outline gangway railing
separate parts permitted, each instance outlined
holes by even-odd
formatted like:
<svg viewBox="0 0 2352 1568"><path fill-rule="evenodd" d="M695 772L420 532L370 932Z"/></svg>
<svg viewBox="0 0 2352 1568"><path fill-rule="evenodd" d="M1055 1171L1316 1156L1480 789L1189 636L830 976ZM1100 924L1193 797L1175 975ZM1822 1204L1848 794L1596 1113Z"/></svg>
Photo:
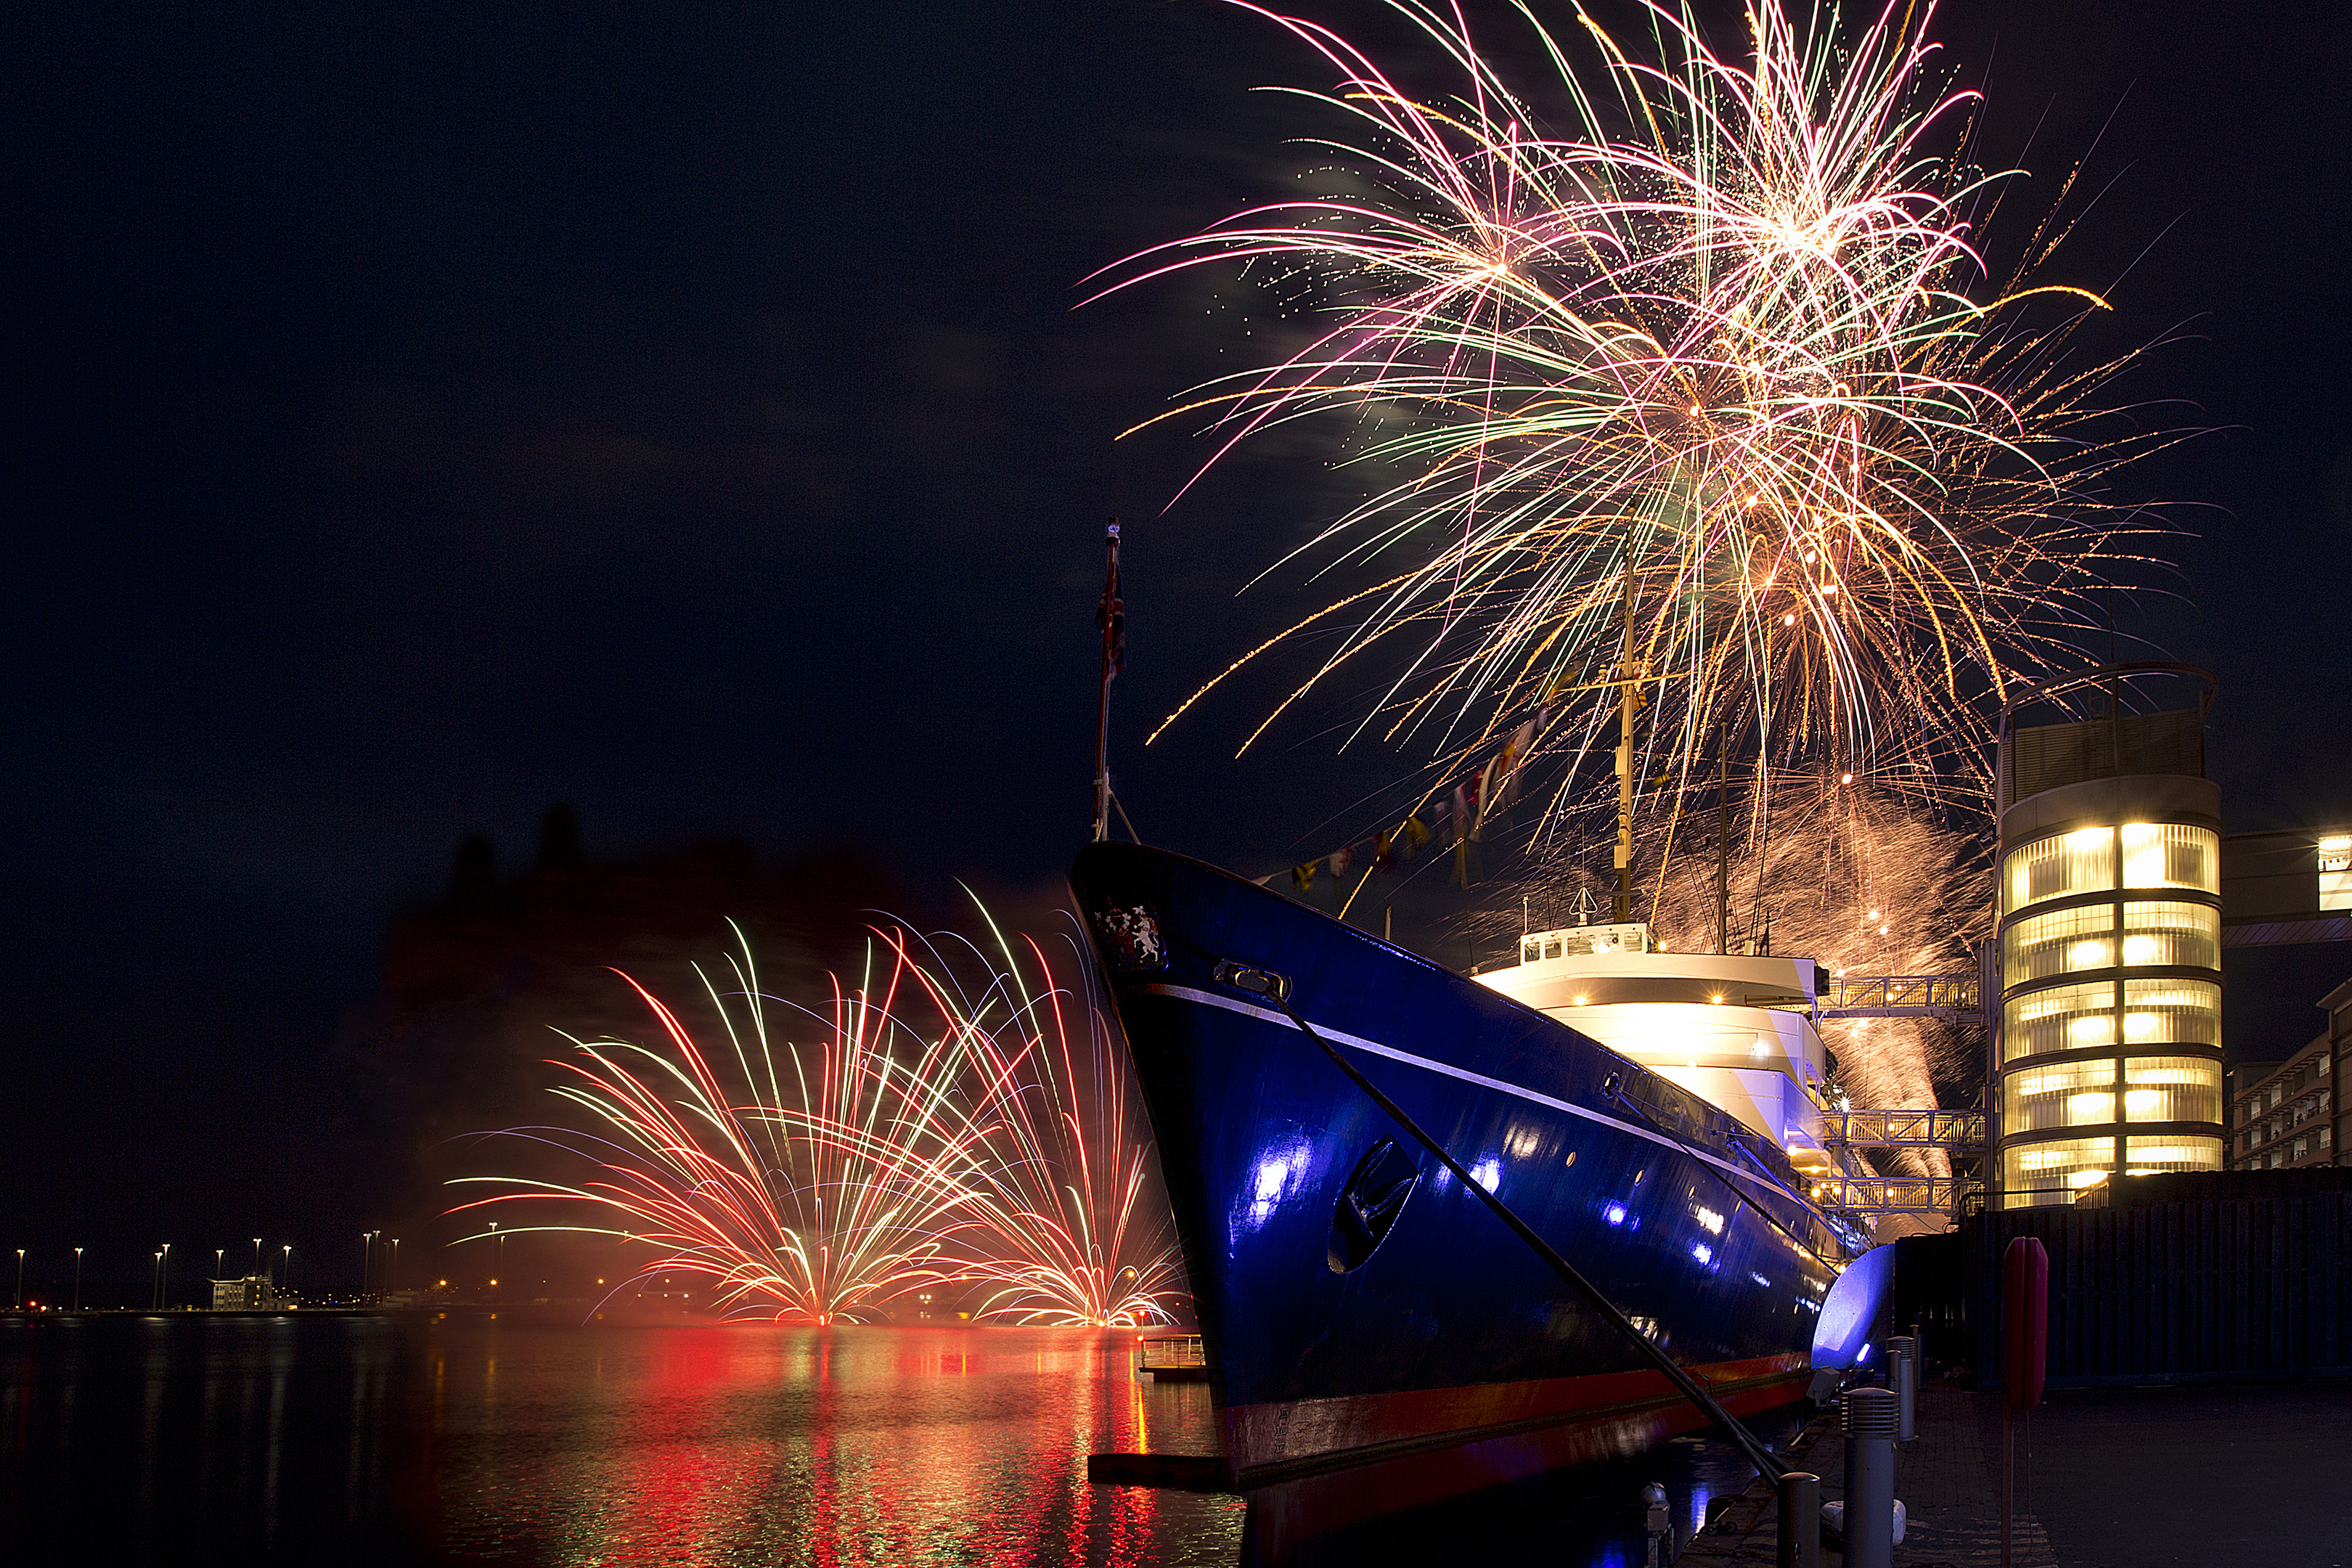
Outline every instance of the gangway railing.
<svg viewBox="0 0 2352 1568"><path fill-rule="evenodd" d="M1822 1140L1825 1145L1881 1148L1912 1148L1940 1147L1960 1153L1980 1151L1987 1141L1987 1116L1982 1109L1940 1110L1848 1109L1822 1111Z"/></svg>
<svg viewBox="0 0 2352 1568"><path fill-rule="evenodd" d="M1172 1367L1204 1365L1206 1361L1202 1336L1196 1334L1139 1335L1136 1344L1136 1363L1139 1369L1152 1370Z"/></svg>
<svg viewBox="0 0 2352 1568"><path fill-rule="evenodd" d="M1822 978L1818 997L1819 1016L1823 1018L1928 1017L1954 1023L1983 1023L1981 979L1976 974L1907 974L1904 975L1842 975Z"/></svg>
<svg viewBox="0 0 2352 1568"><path fill-rule="evenodd" d="M1159 1382L1205 1382L1209 1374L1202 1337L1196 1334L1139 1335L1136 1341L1134 1367L1138 1376L1148 1375Z"/></svg>
<svg viewBox="0 0 2352 1568"><path fill-rule="evenodd" d="M1872 1176L1842 1174L1826 1176L1811 1184L1812 1200L1826 1209L1872 1216L1897 1214L1949 1216L1959 1214L1969 1197L1982 1191L1982 1183L1972 1178L1939 1176Z"/></svg>

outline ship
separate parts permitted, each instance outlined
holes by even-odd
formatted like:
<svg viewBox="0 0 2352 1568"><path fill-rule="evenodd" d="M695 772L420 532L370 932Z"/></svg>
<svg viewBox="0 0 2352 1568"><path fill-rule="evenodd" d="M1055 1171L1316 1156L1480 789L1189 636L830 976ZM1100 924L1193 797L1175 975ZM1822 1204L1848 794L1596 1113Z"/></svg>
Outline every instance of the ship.
<svg viewBox="0 0 2352 1568"><path fill-rule="evenodd" d="M1394 1461L1436 1458L1455 1489L1650 1445L1711 1422L1656 1363L1662 1352L1736 1417L1782 1409L1818 1391L1816 1373L1852 1366L1873 1305L1832 1295L1869 1244L1865 1232L1810 1201L1811 1184L1832 1168L1821 1114L1833 1066L1814 1026L1815 975L1807 960L1660 952L1643 924L1624 921L1525 933L1515 962L1467 976L1214 866L1140 844L1093 843L1071 871L1155 1134L1209 1363L1223 1452L1213 1458L1164 1460L1129 1479L1242 1491L1333 1473L1402 1475ZM1327 1045L1585 1278L1617 1312L1599 1310L1327 1054Z"/></svg>

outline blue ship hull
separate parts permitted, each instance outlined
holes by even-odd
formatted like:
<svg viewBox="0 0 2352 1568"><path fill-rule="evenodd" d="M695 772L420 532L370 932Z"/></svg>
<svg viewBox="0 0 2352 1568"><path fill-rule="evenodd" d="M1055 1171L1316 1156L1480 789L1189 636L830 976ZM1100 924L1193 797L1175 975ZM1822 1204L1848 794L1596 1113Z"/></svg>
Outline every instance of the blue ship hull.
<svg viewBox="0 0 2352 1568"><path fill-rule="evenodd" d="M1072 872L1128 1039L1161 1157L1209 1358L1224 1439L1223 1484L1242 1488L1446 1450L1458 1469L1530 1468L1641 1447L1705 1421L1667 1381L1341 1073L1282 1009L1292 1007L1737 1414L1789 1404L1805 1390L1816 1320L1847 1248L1795 1190L1786 1161L1726 1114L1543 1014L1304 906L1200 862L1137 846L1100 844L1081 852Z"/></svg>

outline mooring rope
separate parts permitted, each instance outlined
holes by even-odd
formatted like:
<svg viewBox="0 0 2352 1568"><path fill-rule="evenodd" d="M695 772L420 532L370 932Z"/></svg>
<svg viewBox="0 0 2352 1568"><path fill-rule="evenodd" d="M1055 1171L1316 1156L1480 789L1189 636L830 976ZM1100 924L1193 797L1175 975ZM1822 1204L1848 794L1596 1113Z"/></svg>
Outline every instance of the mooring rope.
<svg viewBox="0 0 2352 1568"><path fill-rule="evenodd" d="M1716 1424L1765 1479L1775 1483L1789 1470L1698 1382L1644 1334L1580 1271L1465 1169L1436 1141L1306 1022L1286 997L1266 994L1303 1034L1315 1042L1339 1068L1385 1113L1435 1158L1549 1266L1555 1273L1661 1371L1691 1403Z"/></svg>

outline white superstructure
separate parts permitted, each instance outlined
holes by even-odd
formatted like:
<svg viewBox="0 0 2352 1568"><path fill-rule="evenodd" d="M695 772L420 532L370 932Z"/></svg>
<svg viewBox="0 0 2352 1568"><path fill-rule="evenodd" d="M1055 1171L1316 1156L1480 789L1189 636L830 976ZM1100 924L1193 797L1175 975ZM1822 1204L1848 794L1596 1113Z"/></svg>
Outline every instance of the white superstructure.
<svg viewBox="0 0 2352 1568"><path fill-rule="evenodd" d="M1631 922L1529 933L1522 939L1520 963L1475 975L1480 983L1556 1018L1708 1101L1781 1146L1799 1170L1812 1175L1832 1166L1822 1142L1822 1103L1828 1094L1829 1057L1813 1023L1816 971L1811 960L1654 952L1646 924Z"/></svg>

